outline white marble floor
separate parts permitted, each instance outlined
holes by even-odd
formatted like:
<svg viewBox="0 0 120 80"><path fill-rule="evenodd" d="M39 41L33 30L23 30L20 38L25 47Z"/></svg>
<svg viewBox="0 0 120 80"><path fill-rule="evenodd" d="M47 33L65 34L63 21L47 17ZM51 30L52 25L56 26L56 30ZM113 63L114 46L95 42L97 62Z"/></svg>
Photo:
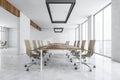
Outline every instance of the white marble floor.
<svg viewBox="0 0 120 80"><path fill-rule="evenodd" d="M72 63L70 63L70 62L65 55L66 54L60 54L64 52L52 52L54 53L51 58L46 67L43 67L43 71L41 73L38 65L33 66L30 70L29 72L25 71L24 64L30 61L29 60L29 59L25 54L17 55L17 53L15 49L4 49L0 54L0 80L120 80L120 63L115 62L110 59L97 55L94 56L91 61L96 64L96 69L93 69L92 73L87 70L89 69L83 66L84 68L82 72L78 69L79 70L74 70L74 67Z"/></svg>

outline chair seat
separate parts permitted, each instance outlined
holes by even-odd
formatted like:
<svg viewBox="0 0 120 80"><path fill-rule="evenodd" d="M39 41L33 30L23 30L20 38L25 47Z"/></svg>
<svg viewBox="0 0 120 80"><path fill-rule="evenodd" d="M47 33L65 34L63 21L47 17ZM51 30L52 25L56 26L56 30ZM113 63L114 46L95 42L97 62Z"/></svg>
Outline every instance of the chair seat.
<svg viewBox="0 0 120 80"><path fill-rule="evenodd" d="M80 57L80 52L78 52L80 51L76 52L74 56L77 56L75 57L79 59ZM82 57L83 59L87 57L87 54L82 54Z"/></svg>
<svg viewBox="0 0 120 80"><path fill-rule="evenodd" d="M40 57L40 55L38 54L31 54L31 57Z"/></svg>

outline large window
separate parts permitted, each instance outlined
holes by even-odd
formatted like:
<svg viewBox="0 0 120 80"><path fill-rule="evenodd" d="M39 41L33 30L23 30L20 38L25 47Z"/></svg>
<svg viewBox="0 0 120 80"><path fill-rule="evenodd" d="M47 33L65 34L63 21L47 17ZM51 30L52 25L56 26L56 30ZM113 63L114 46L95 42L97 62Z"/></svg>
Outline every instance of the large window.
<svg viewBox="0 0 120 80"><path fill-rule="evenodd" d="M102 50L103 44L103 40L102 42L103 38L103 12L101 12L96 15L95 16L95 39L96 41L95 52L100 53L104 53L102 52L103 48Z"/></svg>
<svg viewBox="0 0 120 80"><path fill-rule="evenodd" d="M104 9L104 55L111 56L111 5L108 6L108 7Z"/></svg>
<svg viewBox="0 0 120 80"><path fill-rule="evenodd" d="M98 13L94 15L94 21L95 27L94 25L95 31L95 39L96 41L95 52L103 55L108 56L110 57L111 55L111 5L108 5L107 7L102 10Z"/></svg>
<svg viewBox="0 0 120 80"><path fill-rule="evenodd" d="M76 34L75 38L77 39L74 40L78 41L79 39L79 28L78 26L75 30L75 36Z"/></svg>
<svg viewBox="0 0 120 80"><path fill-rule="evenodd" d="M82 24L81 28L82 26L82 40L86 40L85 49L89 48L88 47L88 20L87 20L83 23Z"/></svg>

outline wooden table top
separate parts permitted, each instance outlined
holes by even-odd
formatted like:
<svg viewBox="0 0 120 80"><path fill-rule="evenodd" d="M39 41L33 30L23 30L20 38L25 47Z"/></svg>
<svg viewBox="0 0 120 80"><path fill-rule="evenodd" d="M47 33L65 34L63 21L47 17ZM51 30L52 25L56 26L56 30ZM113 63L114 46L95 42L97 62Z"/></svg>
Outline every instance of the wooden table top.
<svg viewBox="0 0 120 80"><path fill-rule="evenodd" d="M81 48L75 47L71 45L67 45L63 43L50 43L50 44L42 47L41 49L44 50L81 50Z"/></svg>

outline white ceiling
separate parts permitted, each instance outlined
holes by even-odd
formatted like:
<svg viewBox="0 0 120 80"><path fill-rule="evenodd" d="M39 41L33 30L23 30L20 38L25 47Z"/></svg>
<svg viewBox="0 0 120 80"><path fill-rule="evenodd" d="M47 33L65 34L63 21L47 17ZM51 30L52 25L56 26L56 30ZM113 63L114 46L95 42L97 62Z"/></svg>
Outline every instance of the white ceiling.
<svg viewBox="0 0 120 80"><path fill-rule="evenodd" d="M79 24L83 22L88 16L95 13L106 5L112 1L110 0L76 0L76 3L74 8L69 18L67 23L65 24L66 23L62 24L55 24L57 23L52 24L48 13L46 5L45 0L7 0L15 6L20 10L27 16L40 26L40 27L45 28L51 28L60 26L61 27L68 28L72 28L77 26L77 24Z"/></svg>

